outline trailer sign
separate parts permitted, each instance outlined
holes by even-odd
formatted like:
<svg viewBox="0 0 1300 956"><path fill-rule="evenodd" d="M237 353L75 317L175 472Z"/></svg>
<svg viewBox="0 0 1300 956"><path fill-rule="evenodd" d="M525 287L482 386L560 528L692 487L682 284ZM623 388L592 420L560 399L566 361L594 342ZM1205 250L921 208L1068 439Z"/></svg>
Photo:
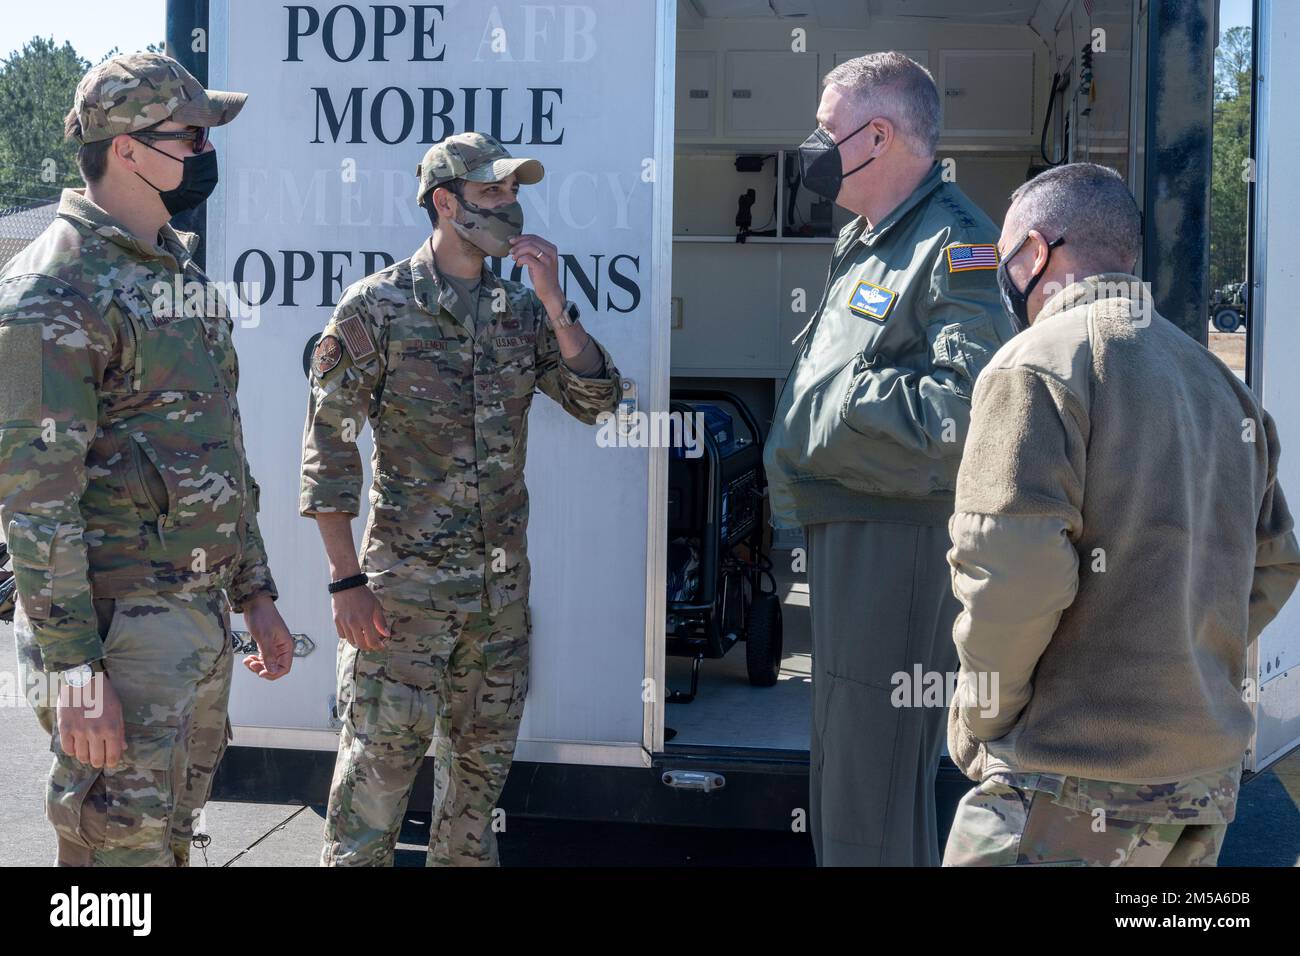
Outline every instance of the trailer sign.
<svg viewBox="0 0 1300 956"><path fill-rule="evenodd" d="M652 3L517 4L447 3L355 6L336 3L266 4L252 0L212 3L209 86L250 94L238 121L216 131L222 181L207 207L209 272L244 289L245 306L260 308L260 322L237 330L246 438L252 468L261 486L260 518L287 623L319 648L296 663L286 684L271 689L240 677L231 699L237 744L332 750L335 633L327 590L328 572L315 523L298 516L299 449L308 394L303 365L309 339L324 327L346 286L412 254L429 235L429 219L416 204L417 166L430 145L453 133L476 130L496 136L514 156L537 158L546 169L542 182L519 189L525 229L559 246L564 291L647 405L666 394L666 362L656 360L651 319L666 298L667 256L657 253L659 208L672 168L656 93L665 79L654 38L666 13ZM529 465L533 635L530 687L518 758L641 765L645 762L647 593L651 449L607 443L538 394L532 406ZM487 261L503 277L526 282L523 267L508 258ZM327 344L314 360L333 363L335 344ZM358 436L368 459L369 433Z"/></svg>

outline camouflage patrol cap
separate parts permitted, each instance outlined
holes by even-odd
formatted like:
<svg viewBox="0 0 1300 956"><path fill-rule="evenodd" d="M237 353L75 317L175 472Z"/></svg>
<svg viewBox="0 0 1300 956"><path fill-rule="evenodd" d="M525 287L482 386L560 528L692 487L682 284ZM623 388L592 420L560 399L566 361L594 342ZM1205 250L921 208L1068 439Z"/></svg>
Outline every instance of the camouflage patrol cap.
<svg viewBox="0 0 1300 956"><path fill-rule="evenodd" d="M417 167L417 203L421 202L426 194L437 186L454 179L464 179L476 182L496 182L513 173L517 174L519 183L523 185L533 184L543 179L544 169L539 160L524 158L513 158L500 142L491 136L477 132L464 132L449 136L430 147Z"/></svg>
<svg viewBox="0 0 1300 956"><path fill-rule="evenodd" d="M132 53L111 58L89 70L77 86L73 107L80 122L80 143L92 143L146 128L169 119L185 125L211 127L228 123L240 112L248 94L205 90L198 80L174 59L157 53Z"/></svg>

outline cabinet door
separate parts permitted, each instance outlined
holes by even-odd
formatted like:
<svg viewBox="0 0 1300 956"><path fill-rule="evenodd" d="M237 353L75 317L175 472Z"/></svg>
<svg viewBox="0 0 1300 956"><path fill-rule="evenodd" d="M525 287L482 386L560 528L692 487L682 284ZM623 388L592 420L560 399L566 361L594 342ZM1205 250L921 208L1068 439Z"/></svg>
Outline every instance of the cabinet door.
<svg viewBox="0 0 1300 956"><path fill-rule="evenodd" d="M678 243L673 245L672 296L680 302L680 325L671 331L671 365L673 375L722 370L754 370L766 375L776 364L777 309L780 302L778 248L775 244Z"/></svg>
<svg viewBox="0 0 1300 956"><path fill-rule="evenodd" d="M712 52L685 51L678 53L676 63L675 128L679 133L711 135L714 130L716 58Z"/></svg>
<svg viewBox="0 0 1300 956"><path fill-rule="evenodd" d="M776 135L784 138L805 135L817 125L815 117L818 99L818 56L812 53L757 51L733 51L726 56L725 115L726 134L736 136Z"/></svg>
<svg viewBox="0 0 1300 956"><path fill-rule="evenodd" d="M943 116L943 135L1027 137L1032 135L1034 126L1033 106L1034 52L1029 50L941 50L939 83Z"/></svg>
<svg viewBox="0 0 1300 956"><path fill-rule="evenodd" d="M882 51L856 50L852 51L837 51L834 56L834 62L836 66L871 52L880 52ZM929 50L900 50L903 54L928 69L929 65Z"/></svg>
<svg viewBox="0 0 1300 956"><path fill-rule="evenodd" d="M827 274L834 248L830 241L824 243L790 244L782 247L780 283L780 291L776 300L780 318L777 346L778 366L788 369L793 363L798 350L792 341L807 325L815 312L825 290ZM795 300L795 290L802 290L801 299ZM795 311L796 301L803 305L802 311Z"/></svg>

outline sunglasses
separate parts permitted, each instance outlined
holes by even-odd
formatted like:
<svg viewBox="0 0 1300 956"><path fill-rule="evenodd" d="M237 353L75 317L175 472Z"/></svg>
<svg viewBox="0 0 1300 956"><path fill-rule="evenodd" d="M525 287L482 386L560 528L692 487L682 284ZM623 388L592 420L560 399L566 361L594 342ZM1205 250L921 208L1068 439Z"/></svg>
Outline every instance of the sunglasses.
<svg viewBox="0 0 1300 956"><path fill-rule="evenodd" d="M131 134L133 138L150 141L168 140L187 141L191 143L192 153L197 154L203 152L209 140L209 131L207 127L197 126L192 126L183 131L142 131Z"/></svg>

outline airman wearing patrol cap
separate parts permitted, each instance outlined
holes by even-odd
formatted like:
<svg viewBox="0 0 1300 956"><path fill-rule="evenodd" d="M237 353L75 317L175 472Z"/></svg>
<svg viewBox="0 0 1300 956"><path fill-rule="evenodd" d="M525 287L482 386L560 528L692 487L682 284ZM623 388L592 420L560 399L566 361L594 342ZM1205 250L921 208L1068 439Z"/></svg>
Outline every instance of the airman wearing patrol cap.
<svg viewBox="0 0 1300 956"><path fill-rule="evenodd" d="M230 731L226 715L233 655L227 598L243 614L260 649L245 665L268 680L288 672L293 642L274 605L276 593L257 523L258 491L245 456L236 390L239 371L225 307L204 310L170 300L158 291L208 281L190 255L194 238L169 226L170 215L201 203L216 182L216 161L206 130L235 118L245 94L208 91L174 59L146 52L113 58L93 68L79 83L66 124L87 189L63 191L56 220L0 274L0 518L12 561L18 598L15 631L29 694L55 753L47 794L47 814L56 831L61 865L174 865L187 863L193 817L203 805Z"/></svg>
<svg viewBox="0 0 1300 956"><path fill-rule="evenodd" d="M529 636L528 494L524 482L528 414L534 392L540 390L587 425L618 406L621 379L611 357L580 325L576 306L563 297L556 246L525 233L516 190L543 178L542 164L513 156L491 136L467 131L431 146L417 169L417 201L429 214L434 230L410 258L365 278L345 291L314 352L303 450L301 512L317 520L331 568L334 619L339 633L338 700L343 726L327 816L322 865L389 865L415 774L433 742L437 770L428 865L493 865L498 861L492 813L509 770L528 684ZM350 519L360 511L362 466L355 439L367 419L374 435L372 505L358 561ZM497 277L484 259L508 255L527 269L533 288Z"/></svg>

